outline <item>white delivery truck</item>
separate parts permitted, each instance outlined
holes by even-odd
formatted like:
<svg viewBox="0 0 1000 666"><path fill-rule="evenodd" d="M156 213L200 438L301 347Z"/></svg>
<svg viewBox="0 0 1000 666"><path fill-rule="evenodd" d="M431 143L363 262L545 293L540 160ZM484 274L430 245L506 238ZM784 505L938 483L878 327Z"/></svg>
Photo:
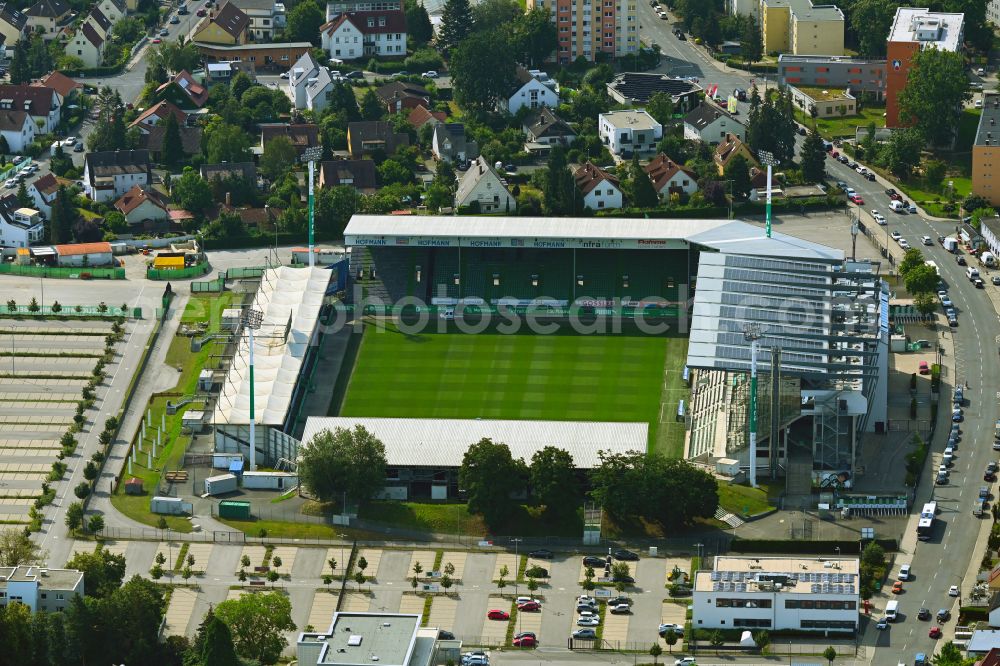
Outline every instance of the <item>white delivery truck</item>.
<svg viewBox="0 0 1000 666"><path fill-rule="evenodd" d="M236 491L238 487L238 481L236 476L232 474L223 474L206 478L204 481L205 494L210 495L218 495Z"/></svg>
<svg viewBox="0 0 1000 666"><path fill-rule="evenodd" d="M971 281L980 277L978 269L970 266L966 269L967 278Z"/></svg>
<svg viewBox="0 0 1000 666"><path fill-rule="evenodd" d="M942 243L945 250L953 253L957 251L958 247L958 240L953 237L946 237Z"/></svg>

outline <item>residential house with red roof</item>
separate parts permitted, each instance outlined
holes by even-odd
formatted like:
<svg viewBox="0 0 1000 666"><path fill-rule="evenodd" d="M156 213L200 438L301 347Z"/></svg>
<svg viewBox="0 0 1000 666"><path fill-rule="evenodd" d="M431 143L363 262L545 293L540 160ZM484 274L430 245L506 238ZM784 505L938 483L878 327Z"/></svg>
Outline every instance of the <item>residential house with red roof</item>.
<svg viewBox="0 0 1000 666"><path fill-rule="evenodd" d="M140 126L151 127L156 126L167 119L171 115L175 116L179 125L184 125L187 121L187 114L172 103L164 100L157 103L151 106L139 115L129 126L130 128Z"/></svg>
<svg viewBox="0 0 1000 666"><path fill-rule="evenodd" d="M50 88L23 84L15 85L0 85L0 109L14 109L27 112L35 124L37 133L53 133L58 126L61 116L62 101L57 93Z"/></svg>
<svg viewBox="0 0 1000 666"><path fill-rule="evenodd" d="M53 71L48 74L37 81L31 83L32 86L48 88L55 91L60 97L63 102L77 94L84 86L58 71Z"/></svg>
<svg viewBox="0 0 1000 666"><path fill-rule="evenodd" d="M319 146L318 125L306 123L302 124L274 123L262 123L259 125L261 132L261 142L257 150L262 154L263 150L270 141L279 136L288 137L300 157L307 148Z"/></svg>
<svg viewBox="0 0 1000 666"><path fill-rule="evenodd" d="M698 191L697 177L693 172L678 164L664 153L660 153L651 160L644 168L655 190L661 199L669 199L670 195L676 192L688 195Z"/></svg>
<svg viewBox="0 0 1000 666"><path fill-rule="evenodd" d="M374 11L355 11L343 13L320 27L322 48L328 52L332 58L351 60L374 55L381 56L405 56L407 48L407 36L405 15L401 9Z"/></svg>
<svg viewBox="0 0 1000 666"><path fill-rule="evenodd" d="M168 203L165 197L153 188L135 185L114 203L114 208L123 214L129 225L141 225L145 227L156 226L155 223L166 221L170 219Z"/></svg>
<svg viewBox="0 0 1000 666"><path fill-rule="evenodd" d="M57 259L57 265L78 267L89 266L107 266L113 264L112 248L109 242L101 241L101 242L54 245Z"/></svg>
<svg viewBox="0 0 1000 666"><path fill-rule="evenodd" d="M22 153L27 146L31 144L35 137L35 125L27 112L14 108L4 108L4 100L0 100L0 135L7 146L5 153Z"/></svg>
<svg viewBox="0 0 1000 666"><path fill-rule="evenodd" d="M575 171L574 176L575 183L583 198L583 206L593 210L618 209L623 206L623 197L618 178L589 161Z"/></svg>
<svg viewBox="0 0 1000 666"><path fill-rule="evenodd" d="M37 209L44 213L46 217L51 217L51 206L58 192L59 184L54 174L50 172L30 183L27 187L27 192L32 198Z"/></svg>
<svg viewBox="0 0 1000 666"><path fill-rule="evenodd" d="M182 110L192 110L203 107L208 99L208 89L200 83L186 70L182 70L170 80L157 88L154 98L157 101L166 100Z"/></svg>
<svg viewBox="0 0 1000 666"><path fill-rule="evenodd" d="M85 22L68 41L64 50L66 55L78 57L86 68L95 68L100 66L103 62L105 39L94 27L90 22Z"/></svg>
<svg viewBox="0 0 1000 666"><path fill-rule="evenodd" d="M216 11L205 18L196 29L193 41L199 43L225 45L239 45L248 42L248 29L251 22L248 15L232 2L226 2Z"/></svg>
<svg viewBox="0 0 1000 666"><path fill-rule="evenodd" d="M414 129L418 130L428 123L436 124L446 122L448 116L443 112L435 112L429 111L424 105L419 105L411 110L408 116L407 121Z"/></svg>

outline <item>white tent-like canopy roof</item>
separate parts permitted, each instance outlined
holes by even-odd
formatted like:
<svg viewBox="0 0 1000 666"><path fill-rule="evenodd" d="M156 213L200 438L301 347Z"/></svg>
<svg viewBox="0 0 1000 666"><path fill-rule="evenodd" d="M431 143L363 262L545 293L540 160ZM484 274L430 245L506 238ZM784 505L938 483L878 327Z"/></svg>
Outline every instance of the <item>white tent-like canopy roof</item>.
<svg viewBox="0 0 1000 666"><path fill-rule="evenodd" d="M250 307L263 312L262 324L255 334L254 356L255 420L258 425L282 425L286 418L299 374L309 348L317 336L320 311L332 273L325 268L297 268L283 266L263 272L259 289ZM249 425L250 420L249 334L244 326L234 358L227 373L214 414L215 424Z"/></svg>

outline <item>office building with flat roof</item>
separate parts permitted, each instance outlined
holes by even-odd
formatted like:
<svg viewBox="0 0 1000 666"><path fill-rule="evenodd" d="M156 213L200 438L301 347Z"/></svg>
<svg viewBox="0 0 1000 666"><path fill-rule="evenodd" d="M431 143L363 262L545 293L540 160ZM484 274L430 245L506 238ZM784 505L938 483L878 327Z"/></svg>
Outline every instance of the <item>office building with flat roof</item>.
<svg viewBox="0 0 1000 666"><path fill-rule="evenodd" d="M24 604L33 612L40 611L51 612L63 610L70 604L72 597L84 595L84 576L82 571L63 569L49 569L44 567L19 565L15 567L0 567L0 607L16 602Z"/></svg>
<svg viewBox="0 0 1000 666"><path fill-rule="evenodd" d="M868 59L843 56L811 55L807 56L784 54L779 56L777 73L781 82L787 85L819 87L848 90L855 96L863 92L874 94L879 99L884 98L886 86L886 61L882 59Z"/></svg>
<svg viewBox="0 0 1000 666"><path fill-rule="evenodd" d="M460 661L461 656L461 642L456 640L438 640L438 628L420 628L421 615L396 613L366 613L336 612L333 617L330 627L327 631L301 633L297 643L297 658L300 666L373 666L428 666Z"/></svg>
<svg viewBox="0 0 1000 666"><path fill-rule="evenodd" d="M886 127L899 127L904 125L900 118L898 96L906 84L913 57L920 49L929 48L958 52L963 46L964 14L934 12L926 8L898 7L889 35L887 49L886 122Z"/></svg>
<svg viewBox="0 0 1000 666"><path fill-rule="evenodd" d="M844 38L845 20L842 11L834 4L815 4L809 0L760 0L759 16L765 53L790 53L796 55L842 55L844 51Z"/></svg>
<svg viewBox="0 0 1000 666"><path fill-rule="evenodd" d="M1000 93L985 91L983 108L972 151L972 193L984 197L994 206L1000 205Z"/></svg>

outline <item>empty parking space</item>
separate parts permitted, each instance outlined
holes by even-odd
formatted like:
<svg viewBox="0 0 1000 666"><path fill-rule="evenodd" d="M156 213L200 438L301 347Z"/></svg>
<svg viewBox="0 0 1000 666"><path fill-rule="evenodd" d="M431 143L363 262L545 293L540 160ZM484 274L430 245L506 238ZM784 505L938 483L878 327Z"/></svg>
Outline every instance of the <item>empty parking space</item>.
<svg viewBox="0 0 1000 666"><path fill-rule="evenodd" d="M424 598L413 594L404 593L400 598L399 613L422 615L424 607Z"/></svg>
<svg viewBox="0 0 1000 666"><path fill-rule="evenodd" d="M209 561L213 548L213 544L207 543L190 543L188 550L187 555L194 558L194 564L191 570L198 571L207 571Z"/></svg>
<svg viewBox="0 0 1000 666"><path fill-rule="evenodd" d="M440 629L450 630L454 629L456 610L457 612L458 602L455 598L440 596L436 596L433 601L429 615L428 626Z"/></svg>
<svg viewBox="0 0 1000 666"><path fill-rule="evenodd" d="M262 567L266 553L266 547L259 545L244 545L241 556L241 563L244 557L249 558L249 568L251 571L257 567Z"/></svg>
<svg viewBox="0 0 1000 666"><path fill-rule="evenodd" d="M102 548L112 554L117 555L125 556L127 547L129 542L125 541L106 541L101 544Z"/></svg>
<svg viewBox="0 0 1000 666"><path fill-rule="evenodd" d="M157 556L163 554L164 563L162 566L164 570L171 570L175 567L176 559L180 552L181 544L176 542L160 542L157 547L156 551L153 556L153 560L148 564L151 569L156 563Z"/></svg>
<svg viewBox="0 0 1000 666"><path fill-rule="evenodd" d="M368 612L371 604L371 598L365 594L354 592L349 592L345 594L342 606L342 611L353 612Z"/></svg>
<svg viewBox="0 0 1000 666"><path fill-rule="evenodd" d="M419 550L412 552L407 569L407 578L414 576L414 566L419 564L422 569L421 577L433 569L433 565L436 557L436 551Z"/></svg>
<svg viewBox="0 0 1000 666"><path fill-rule="evenodd" d="M485 644L498 644L503 642L506 638L509 620L494 620L488 619L488 613L484 616L483 627L481 634L482 640ZM488 600L487 610L500 610L509 612L511 605L509 600L494 596L490 596Z"/></svg>
<svg viewBox="0 0 1000 666"><path fill-rule="evenodd" d="M603 632L603 639L613 644L618 643L625 643L628 639L628 629L631 615L625 614L612 614L605 609L602 619L604 625Z"/></svg>
<svg viewBox="0 0 1000 666"><path fill-rule="evenodd" d="M346 563L345 558L348 557L348 552L343 548L328 548L323 565L323 574L329 574L333 576L343 576L345 572L345 567ZM332 558L336 564L336 568L331 569L329 563Z"/></svg>
<svg viewBox="0 0 1000 666"><path fill-rule="evenodd" d="M197 593L187 588L179 587L173 590L165 616L165 623L163 631L164 636L177 635L185 635L197 598Z"/></svg>
<svg viewBox="0 0 1000 666"><path fill-rule="evenodd" d="M442 569L451 563L454 568L454 572L452 578L460 581L464 579L464 575L467 553L456 551L444 551L442 559Z"/></svg>
<svg viewBox="0 0 1000 666"><path fill-rule="evenodd" d="M245 594L248 593L246 589L229 589L227 595L227 600L231 600L238 599Z"/></svg>
<svg viewBox="0 0 1000 666"><path fill-rule="evenodd" d="M329 627L332 618L336 610L338 595L324 590L315 593L309 615L308 624L318 629Z"/></svg>
<svg viewBox="0 0 1000 666"><path fill-rule="evenodd" d="M281 574L290 574L298 552L298 548L287 546L278 546L273 549L271 563L271 568L276 570ZM275 558L280 558L280 568L275 561Z"/></svg>
<svg viewBox="0 0 1000 666"><path fill-rule="evenodd" d="M355 570L359 570L358 563L363 558L367 563L367 567L363 570L366 577L377 578L382 555L382 549L363 548L359 550L357 559L355 561Z"/></svg>
<svg viewBox="0 0 1000 666"><path fill-rule="evenodd" d="M513 581L518 572L517 557L512 553L498 553L495 560L492 577L493 581L499 580L504 567L508 570L504 578L508 581Z"/></svg>
<svg viewBox="0 0 1000 666"><path fill-rule="evenodd" d="M518 611L515 632L533 632L541 641L542 616L542 612L522 612ZM549 641L550 645L553 642Z"/></svg>
<svg viewBox="0 0 1000 666"><path fill-rule="evenodd" d="M95 551L95 544L92 542L74 540L70 549L70 558L74 557L78 553L91 553Z"/></svg>

